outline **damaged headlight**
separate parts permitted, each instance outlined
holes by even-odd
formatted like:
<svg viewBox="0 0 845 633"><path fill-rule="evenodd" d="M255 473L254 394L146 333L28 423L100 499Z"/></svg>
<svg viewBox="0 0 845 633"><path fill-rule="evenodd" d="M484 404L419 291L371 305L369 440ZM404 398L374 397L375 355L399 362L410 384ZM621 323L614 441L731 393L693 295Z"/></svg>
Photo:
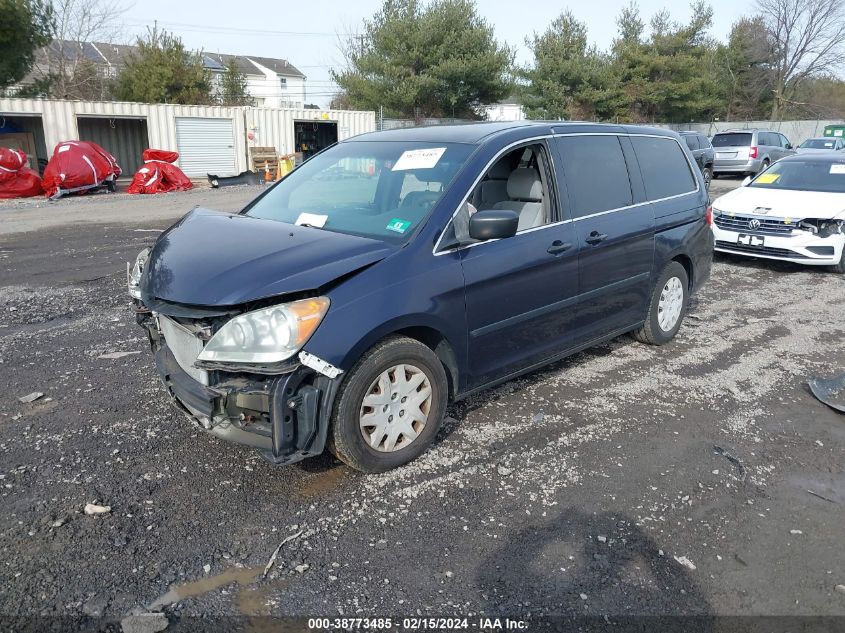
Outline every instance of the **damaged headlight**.
<svg viewBox="0 0 845 633"><path fill-rule="evenodd" d="M225 323L212 337L199 355L197 360L223 362L269 364L285 360L296 354L309 339L324 317L329 307L329 299L325 297L316 297L279 305L242 314Z"/></svg>
<svg viewBox="0 0 845 633"><path fill-rule="evenodd" d="M843 233L843 220L817 219L804 219L798 223L798 228L805 230L824 238Z"/></svg>
<svg viewBox="0 0 845 633"><path fill-rule="evenodd" d="M137 255L134 265L127 262L127 282L129 295L135 299L141 299L140 284L142 274L148 260L150 252L150 248L146 248Z"/></svg>

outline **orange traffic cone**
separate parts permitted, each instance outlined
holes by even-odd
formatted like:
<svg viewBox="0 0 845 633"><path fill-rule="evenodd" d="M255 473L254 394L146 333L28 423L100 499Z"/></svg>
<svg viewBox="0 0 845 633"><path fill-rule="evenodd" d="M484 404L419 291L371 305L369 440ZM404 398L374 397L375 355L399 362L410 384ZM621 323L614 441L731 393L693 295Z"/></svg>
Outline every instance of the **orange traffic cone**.
<svg viewBox="0 0 845 633"><path fill-rule="evenodd" d="M265 161L264 172L264 180L265 184L269 183L273 181L270 170L269 169L269 165L267 161Z"/></svg>

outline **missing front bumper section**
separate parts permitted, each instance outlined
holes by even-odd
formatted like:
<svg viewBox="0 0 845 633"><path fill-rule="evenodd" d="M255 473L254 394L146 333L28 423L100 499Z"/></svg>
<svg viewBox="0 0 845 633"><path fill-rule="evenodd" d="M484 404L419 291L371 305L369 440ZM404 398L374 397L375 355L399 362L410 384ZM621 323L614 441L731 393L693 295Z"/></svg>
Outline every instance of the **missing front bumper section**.
<svg viewBox="0 0 845 633"><path fill-rule="evenodd" d="M189 414L203 429L223 439L256 448L264 458L275 464L293 463L322 453L325 447L333 401L339 381L300 366L289 373L275 377L251 381L242 379L205 386L196 381L181 368L165 344L155 352L157 369L174 401L181 410Z"/></svg>

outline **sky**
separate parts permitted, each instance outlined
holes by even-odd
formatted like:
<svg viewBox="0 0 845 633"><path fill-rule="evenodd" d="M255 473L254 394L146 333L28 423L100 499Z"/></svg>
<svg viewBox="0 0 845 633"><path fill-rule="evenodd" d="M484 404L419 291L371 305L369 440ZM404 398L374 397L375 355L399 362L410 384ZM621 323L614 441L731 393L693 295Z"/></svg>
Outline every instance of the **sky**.
<svg viewBox="0 0 845 633"><path fill-rule="evenodd" d="M262 2L234 3L230 0L145 0L141 3L127 0L122 4L127 8L118 18L122 23L122 38L129 44L157 20L159 26L181 37L187 47L211 52L284 58L307 75L308 101L326 107L336 88L330 80L329 70L343 65L339 42L344 34L361 32L363 20L372 16L381 7L381 0L270 0ZM516 48L517 63L527 64L531 58L523 39L535 31L542 32L563 10L570 9L578 19L586 23L591 42L602 48L607 48L616 34L615 18L629 0L589 0L570 4L549 0L478 0L478 11L495 29L497 38ZM714 10L714 23L710 35L723 40L727 37L732 23L753 9L753 0L710 0ZM639 0L640 11L645 21L662 8L668 8L675 21L686 22L691 12L688 3L662 0Z"/></svg>

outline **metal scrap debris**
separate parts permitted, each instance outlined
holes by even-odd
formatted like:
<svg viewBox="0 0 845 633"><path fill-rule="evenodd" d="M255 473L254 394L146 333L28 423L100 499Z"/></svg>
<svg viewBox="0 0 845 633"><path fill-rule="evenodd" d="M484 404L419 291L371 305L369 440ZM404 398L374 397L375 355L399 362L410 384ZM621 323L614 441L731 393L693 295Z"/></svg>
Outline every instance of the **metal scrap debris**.
<svg viewBox="0 0 845 633"><path fill-rule="evenodd" d="M808 385L813 395L820 401L830 407L842 413L845 413L845 373L830 379L820 378L816 378L809 381Z"/></svg>
<svg viewBox="0 0 845 633"><path fill-rule="evenodd" d="M40 392L34 392L18 398L19 402L24 403L30 403L35 401L44 396L44 393Z"/></svg>
<svg viewBox="0 0 845 633"><path fill-rule="evenodd" d="M808 493L818 498L831 503L836 503L836 501L813 491L808 489L807 492Z"/></svg>
<svg viewBox="0 0 845 633"><path fill-rule="evenodd" d="M140 351L124 351L122 352L116 352L101 354L97 359L119 359L127 356L139 354L142 352Z"/></svg>
<svg viewBox="0 0 845 633"><path fill-rule="evenodd" d="M283 540L277 547L271 556L263 571L262 578L265 578L270 570L274 564L279 553L282 547L287 543L297 538L302 535L304 531L301 530L295 534L290 535Z"/></svg>
<svg viewBox="0 0 845 633"><path fill-rule="evenodd" d="M738 468L740 472L742 482L746 481L747 471L743 463L735 456L725 449L715 444L713 447L714 452L724 457Z"/></svg>

